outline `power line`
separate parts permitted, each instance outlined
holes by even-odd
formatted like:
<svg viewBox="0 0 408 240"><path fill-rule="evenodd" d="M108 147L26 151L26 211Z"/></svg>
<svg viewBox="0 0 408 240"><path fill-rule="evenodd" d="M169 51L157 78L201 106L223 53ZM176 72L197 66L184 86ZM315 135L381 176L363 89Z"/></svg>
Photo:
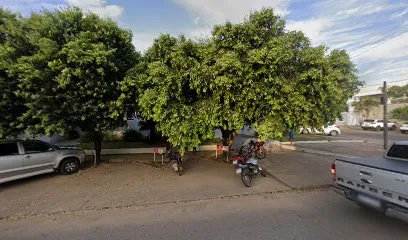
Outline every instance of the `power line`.
<svg viewBox="0 0 408 240"><path fill-rule="evenodd" d="M404 31L403 31L398 35L394 37L388 39L382 42L381 42L375 46L357 54L350 57L354 58L363 54L380 46L387 42L388 42L401 36L406 32L408 31L406 30Z"/></svg>
<svg viewBox="0 0 408 240"><path fill-rule="evenodd" d="M360 46L360 48L357 52L353 54L359 54L359 52L358 51L360 51L365 47L369 45L375 44L386 39L389 35L393 35L394 33L398 32L398 31L400 27L398 26L397 26L384 34L371 40L364 44L365 45Z"/></svg>

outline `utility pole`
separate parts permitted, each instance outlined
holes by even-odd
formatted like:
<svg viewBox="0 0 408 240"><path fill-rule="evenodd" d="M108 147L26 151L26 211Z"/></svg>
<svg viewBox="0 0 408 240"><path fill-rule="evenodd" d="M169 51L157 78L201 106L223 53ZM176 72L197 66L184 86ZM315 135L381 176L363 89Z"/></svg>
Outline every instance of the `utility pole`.
<svg viewBox="0 0 408 240"><path fill-rule="evenodd" d="M387 149L388 147L388 126L387 109L388 99L387 88L387 84L385 80L383 83L383 95L382 99L383 103L383 122L384 120L383 127L383 131L384 145L384 149Z"/></svg>

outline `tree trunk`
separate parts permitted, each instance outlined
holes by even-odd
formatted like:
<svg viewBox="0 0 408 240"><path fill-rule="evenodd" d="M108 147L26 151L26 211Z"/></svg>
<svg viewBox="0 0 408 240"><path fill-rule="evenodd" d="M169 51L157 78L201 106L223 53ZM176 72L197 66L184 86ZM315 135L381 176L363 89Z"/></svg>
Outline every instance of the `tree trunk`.
<svg viewBox="0 0 408 240"><path fill-rule="evenodd" d="M97 165L101 162L101 149L102 137L102 133L98 132L95 132L94 135L94 143L95 157L95 161Z"/></svg>
<svg viewBox="0 0 408 240"><path fill-rule="evenodd" d="M229 144L230 137L231 133L232 132L228 130L224 130L222 127L221 129L222 136L223 142L223 146L228 146Z"/></svg>
<svg viewBox="0 0 408 240"><path fill-rule="evenodd" d="M150 120L152 122L149 124L150 128L150 140L151 142L155 142L156 140L156 135L155 124L156 126L155 122Z"/></svg>

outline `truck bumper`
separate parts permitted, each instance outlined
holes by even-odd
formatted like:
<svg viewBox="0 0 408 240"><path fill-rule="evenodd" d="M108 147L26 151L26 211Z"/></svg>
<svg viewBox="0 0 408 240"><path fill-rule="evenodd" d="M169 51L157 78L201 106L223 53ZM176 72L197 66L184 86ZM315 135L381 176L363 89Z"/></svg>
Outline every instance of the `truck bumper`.
<svg viewBox="0 0 408 240"><path fill-rule="evenodd" d="M387 216L391 217L396 218L403 221L408 223L408 209L388 202L382 201L381 207L378 208L371 206L374 209L383 213ZM367 205L365 204L360 202L357 197L359 193L356 191L342 186L336 185L332 185L333 189L333 191L343 196L349 200L362 205Z"/></svg>

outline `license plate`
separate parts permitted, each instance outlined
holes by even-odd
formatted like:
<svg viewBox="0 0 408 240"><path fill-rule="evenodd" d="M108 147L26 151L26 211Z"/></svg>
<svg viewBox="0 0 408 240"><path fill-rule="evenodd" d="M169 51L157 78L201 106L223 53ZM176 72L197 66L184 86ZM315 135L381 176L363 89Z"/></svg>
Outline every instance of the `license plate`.
<svg viewBox="0 0 408 240"><path fill-rule="evenodd" d="M238 163L235 159L233 162L234 165L237 165Z"/></svg>
<svg viewBox="0 0 408 240"><path fill-rule="evenodd" d="M359 202L374 208L380 208L381 206L381 202L379 200L369 196L362 194L358 194L357 197L357 199Z"/></svg>

